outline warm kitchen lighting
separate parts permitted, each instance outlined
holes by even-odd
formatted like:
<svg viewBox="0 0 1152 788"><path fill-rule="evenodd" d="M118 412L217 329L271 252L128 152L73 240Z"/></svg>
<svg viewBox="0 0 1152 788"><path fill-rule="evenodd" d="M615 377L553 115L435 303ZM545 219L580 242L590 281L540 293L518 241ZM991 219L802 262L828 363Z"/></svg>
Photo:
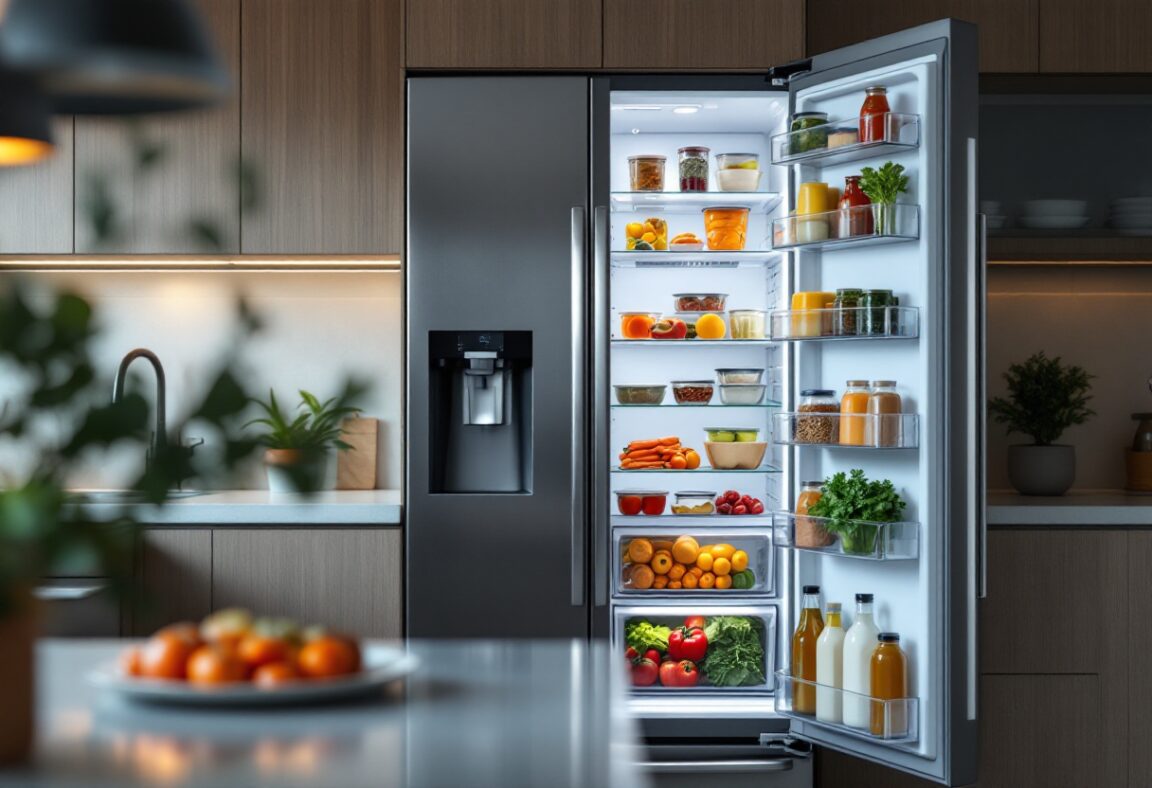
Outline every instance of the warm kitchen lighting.
<svg viewBox="0 0 1152 788"><path fill-rule="evenodd" d="M17 166L31 164L49 157L54 150L49 123L49 107L47 101L30 77L0 68L0 166Z"/></svg>
<svg viewBox="0 0 1152 788"><path fill-rule="evenodd" d="M341 272L372 271L401 271L400 256L328 256L313 258L258 255L242 256L208 256L178 255L145 258L116 256L88 256L78 255L69 257L0 257L0 271L111 271L134 272L165 271L314 271Z"/></svg>

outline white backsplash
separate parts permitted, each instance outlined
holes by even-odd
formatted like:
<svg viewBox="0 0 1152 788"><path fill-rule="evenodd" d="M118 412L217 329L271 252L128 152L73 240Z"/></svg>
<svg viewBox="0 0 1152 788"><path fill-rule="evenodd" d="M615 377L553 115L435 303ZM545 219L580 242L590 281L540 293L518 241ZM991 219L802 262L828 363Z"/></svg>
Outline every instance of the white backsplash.
<svg viewBox="0 0 1152 788"><path fill-rule="evenodd" d="M402 275L397 272L252 272L223 271L151 272L89 271L30 274L34 283L77 291L94 304L102 329L94 349L99 374L110 386L121 357L135 347L146 347L158 353L167 375L169 422L174 422L184 413L191 392L204 383L235 337L235 303L241 294L264 322L264 331L250 340L240 353L240 367L250 391L264 398L273 387L282 405L296 405L298 388L308 390L323 398L336 395L348 375L369 379L373 389L362 399L363 416L380 419L377 487L398 488L401 483L403 334L402 313ZM142 448L125 448L85 464L70 482L73 487L116 488L128 481L142 459ZM23 477L31 454L17 446L0 444L0 474ZM227 487L234 489L264 489L267 483L260 461L254 458ZM136 361L132 370L144 380L146 398L152 399L152 377L146 361ZM4 394L4 382L0 378L0 401Z"/></svg>

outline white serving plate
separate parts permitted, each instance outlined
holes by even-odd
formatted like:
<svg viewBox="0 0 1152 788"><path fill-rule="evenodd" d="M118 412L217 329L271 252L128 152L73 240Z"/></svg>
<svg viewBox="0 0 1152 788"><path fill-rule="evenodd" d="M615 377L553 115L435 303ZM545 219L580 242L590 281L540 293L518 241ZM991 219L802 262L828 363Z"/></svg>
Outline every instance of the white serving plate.
<svg viewBox="0 0 1152 788"><path fill-rule="evenodd" d="M1052 199L1024 201L1025 213L1030 216L1064 216L1083 215L1087 209L1088 201L1080 200Z"/></svg>
<svg viewBox="0 0 1152 788"><path fill-rule="evenodd" d="M363 656L364 666L360 673L345 677L289 683L272 688L258 687L250 683L198 686L182 681L126 677L116 662L98 666L87 675L90 683L106 691L131 700L179 705L228 707L237 706L271 706L316 703L366 696L378 692L389 683L412 674L419 666L419 658L399 648L383 646L369 646Z"/></svg>
<svg viewBox="0 0 1152 788"><path fill-rule="evenodd" d="M1090 217L1084 216L1061 216L1023 216L1020 220L1023 226L1034 229L1073 229L1082 227L1089 222Z"/></svg>

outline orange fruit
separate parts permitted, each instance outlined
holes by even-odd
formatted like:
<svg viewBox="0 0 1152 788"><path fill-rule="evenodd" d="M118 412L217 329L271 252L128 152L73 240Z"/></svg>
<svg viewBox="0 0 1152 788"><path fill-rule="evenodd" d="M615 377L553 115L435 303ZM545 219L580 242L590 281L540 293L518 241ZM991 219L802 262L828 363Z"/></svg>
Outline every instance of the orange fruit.
<svg viewBox="0 0 1152 788"><path fill-rule="evenodd" d="M166 679L185 679L188 659L198 647L179 634L162 631L150 639L142 648L139 659L139 675L149 678Z"/></svg>
<svg viewBox="0 0 1152 788"><path fill-rule="evenodd" d="M683 454L677 453L672 456L668 461L668 467L672 469L679 470L687 469L687 461Z"/></svg>
<svg viewBox="0 0 1152 788"><path fill-rule="evenodd" d="M241 660L250 668L254 668L267 664L290 661L294 652L292 645L287 641L281 638L262 636L253 634L245 637L239 644L237 653Z"/></svg>
<svg viewBox="0 0 1152 788"><path fill-rule="evenodd" d="M743 550L736 550L731 557L731 567L733 572L739 572L743 571L747 568L749 560L748 554Z"/></svg>
<svg viewBox="0 0 1152 788"><path fill-rule="evenodd" d="M724 558L730 560L735 551L734 547L730 544L722 543L714 546L711 552L712 552L713 558Z"/></svg>
<svg viewBox="0 0 1152 788"><path fill-rule="evenodd" d="M300 675L295 666L290 662L274 662L259 666L254 673L252 679L256 685L264 687L276 686L281 684L299 679Z"/></svg>
<svg viewBox="0 0 1152 788"><path fill-rule="evenodd" d="M186 621L173 623L161 628L154 633L153 637L164 635L172 635L178 637L195 646L200 645L202 641L199 628L195 623Z"/></svg>
<svg viewBox="0 0 1152 788"><path fill-rule="evenodd" d="M671 555L665 551L657 551L654 555L651 561L651 565L653 572L658 575L666 575L670 570L673 563Z"/></svg>
<svg viewBox="0 0 1152 788"><path fill-rule="evenodd" d="M253 621L251 614L247 610L236 608L228 608L211 614L202 621L200 627L200 634L203 640L216 644L235 648L252 627Z"/></svg>
<svg viewBox="0 0 1152 788"><path fill-rule="evenodd" d="M653 539L652 541L653 547L656 552L664 551L670 553L674 542L667 540L661 540Z"/></svg>
<svg viewBox="0 0 1152 788"><path fill-rule="evenodd" d="M628 238L640 238L644 232L644 227L643 223L637 222L631 222L626 225L626 234Z"/></svg>
<svg viewBox="0 0 1152 788"><path fill-rule="evenodd" d="M723 319L717 315L712 313L705 313L698 318L696 325L696 331L698 339L722 339L726 333L726 325Z"/></svg>
<svg viewBox="0 0 1152 788"><path fill-rule="evenodd" d="M703 571L708 571L712 569L714 558L711 552L702 551L698 553L695 564Z"/></svg>
<svg viewBox="0 0 1152 788"><path fill-rule="evenodd" d="M131 647L122 652L119 662L123 675L136 677L141 675L141 662L142 650L138 647Z"/></svg>
<svg viewBox="0 0 1152 788"><path fill-rule="evenodd" d="M699 578L694 574L688 572L682 578L681 582L684 589L696 589L698 586Z"/></svg>
<svg viewBox="0 0 1152 788"><path fill-rule="evenodd" d="M729 575L731 568L731 561L727 558L719 557L714 559L712 570L713 573L718 576L724 576Z"/></svg>
<svg viewBox="0 0 1152 788"><path fill-rule="evenodd" d="M717 576L715 580L715 588L721 590L726 590L732 587L732 578L727 575L722 576Z"/></svg>
<svg viewBox="0 0 1152 788"><path fill-rule="evenodd" d="M678 590L682 588L682 581L669 581L667 588L673 590Z"/></svg>
<svg viewBox="0 0 1152 788"><path fill-rule="evenodd" d="M686 567L681 563L674 563L669 571L668 576L670 581L676 581L681 579L686 573Z"/></svg>
<svg viewBox="0 0 1152 788"><path fill-rule="evenodd" d="M652 543L648 539L638 538L630 541L628 547L628 556L631 561L635 563L642 564L648 563L652 559L654 551Z"/></svg>
<svg viewBox="0 0 1152 788"><path fill-rule="evenodd" d="M699 579L699 587L702 589L710 589L714 587L716 578L714 574L710 572L703 573Z"/></svg>
<svg viewBox="0 0 1152 788"><path fill-rule="evenodd" d="M199 684L218 684L244 681L246 677L246 669L244 663L229 648L213 645L204 645L195 650L189 658L186 666L188 682Z"/></svg>
<svg viewBox="0 0 1152 788"><path fill-rule="evenodd" d="M702 575L704 570L698 566L693 566L688 569L688 573L698 578Z"/></svg>
<svg viewBox="0 0 1152 788"><path fill-rule="evenodd" d="M691 536L684 535L678 538L675 542L672 549L672 555L676 561L687 565L691 565L696 561L699 548L697 541Z"/></svg>
<svg viewBox="0 0 1152 788"><path fill-rule="evenodd" d="M700 456L694 449L686 449L684 452L684 456L687 470L693 470L698 468L700 464Z"/></svg>
<svg viewBox="0 0 1152 788"><path fill-rule="evenodd" d="M656 590L665 589L669 582L667 575L655 575L653 581L652 588Z"/></svg>
<svg viewBox="0 0 1152 788"><path fill-rule="evenodd" d="M313 678L321 678L345 675L355 672L359 666L360 659L358 646L346 638L326 635L309 642L301 649L297 657L297 668L306 676Z"/></svg>
<svg viewBox="0 0 1152 788"><path fill-rule="evenodd" d="M644 590L652 588L655 576L652 568L644 564L636 564L631 572L631 581L634 588Z"/></svg>

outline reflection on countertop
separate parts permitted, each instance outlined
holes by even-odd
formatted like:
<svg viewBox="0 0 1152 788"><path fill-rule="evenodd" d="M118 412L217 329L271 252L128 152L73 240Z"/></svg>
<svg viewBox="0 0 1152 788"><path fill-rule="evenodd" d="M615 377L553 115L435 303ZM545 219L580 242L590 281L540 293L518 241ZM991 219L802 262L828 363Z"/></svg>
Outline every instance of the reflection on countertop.
<svg viewBox="0 0 1152 788"><path fill-rule="evenodd" d="M996 490L988 492L987 503L988 525L1034 525L1068 527L1133 526L1152 526L1152 495L1118 490L1073 490L1061 497L1025 496L1011 491Z"/></svg>
<svg viewBox="0 0 1152 788"><path fill-rule="evenodd" d="M173 499L162 507L135 506L134 516L141 522L151 525L397 525L402 522L402 496L399 490L328 491L306 496L291 494L271 493L266 490L241 490L237 491L209 491L197 496ZM113 516L128 504L113 502L94 502L86 504L95 517Z"/></svg>

